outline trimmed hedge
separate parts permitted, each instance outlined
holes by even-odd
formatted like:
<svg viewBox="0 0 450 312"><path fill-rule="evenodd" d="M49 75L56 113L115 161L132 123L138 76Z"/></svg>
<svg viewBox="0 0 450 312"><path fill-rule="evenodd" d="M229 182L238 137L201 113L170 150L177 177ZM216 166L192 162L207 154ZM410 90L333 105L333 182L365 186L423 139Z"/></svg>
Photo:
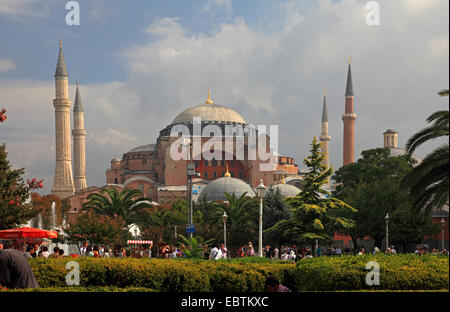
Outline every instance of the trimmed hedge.
<svg viewBox="0 0 450 312"><path fill-rule="evenodd" d="M121 288L150 289L167 292L259 292L264 291L265 279L270 275L276 275L284 285L295 291L381 290L440 290L449 288L449 257L434 256L396 255L381 255L372 256L349 256L312 258L298 261L296 265L290 262L279 262L255 263L231 261L195 261L183 259L152 259L86 258L76 259L72 258L54 259L36 258L29 260L37 280L41 287L63 287L77 289L73 286L66 286L65 277L68 271L64 268L67 262L74 261L79 262L80 272L80 288L97 288L108 287L112 289ZM380 266L380 286L368 286L365 281L368 271L365 264L370 261L377 261Z"/></svg>

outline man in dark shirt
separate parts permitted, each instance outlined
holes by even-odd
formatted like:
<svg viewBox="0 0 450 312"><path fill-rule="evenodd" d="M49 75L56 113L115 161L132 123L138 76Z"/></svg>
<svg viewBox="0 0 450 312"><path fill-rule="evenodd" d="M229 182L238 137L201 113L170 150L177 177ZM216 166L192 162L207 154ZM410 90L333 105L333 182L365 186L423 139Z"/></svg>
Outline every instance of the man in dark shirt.
<svg viewBox="0 0 450 312"><path fill-rule="evenodd" d="M36 280L34 276L28 261L20 251L13 249L8 249L4 250L0 250L0 285L11 289L18 288L39 288L39 285Z"/></svg>

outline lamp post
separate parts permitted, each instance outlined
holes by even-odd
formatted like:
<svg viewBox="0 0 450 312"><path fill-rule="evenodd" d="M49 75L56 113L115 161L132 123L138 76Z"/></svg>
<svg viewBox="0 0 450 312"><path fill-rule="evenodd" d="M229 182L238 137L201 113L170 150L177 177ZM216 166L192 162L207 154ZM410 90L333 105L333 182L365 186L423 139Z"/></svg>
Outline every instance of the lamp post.
<svg viewBox="0 0 450 312"><path fill-rule="evenodd" d="M444 218L441 218L441 222L440 220L441 226L441 241L442 249L440 250L444 250L445 245L444 238L445 230L444 232L445 226L445 222Z"/></svg>
<svg viewBox="0 0 450 312"><path fill-rule="evenodd" d="M222 219L224 226L224 244L225 248L227 247L227 243L226 230L226 224L228 216L227 217L225 210L223 216L222 214Z"/></svg>
<svg viewBox="0 0 450 312"><path fill-rule="evenodd" d="M259 220L259 242L258 255L259 257L263 257L263 243L262 241L263 237L262 233L263 223L263 199L265 192L266 188L264 184L262 179L261 178L260 183L256 188L257 190L257 194L260 199Z"/></svg>
<svg viewBox="0 0 450 312"><path fill-rule="evenodd" d="M384 218L386 223L386 250L388 249L389 245L389 227L388 229L389 221L389 217L388 212Z"/></svg>

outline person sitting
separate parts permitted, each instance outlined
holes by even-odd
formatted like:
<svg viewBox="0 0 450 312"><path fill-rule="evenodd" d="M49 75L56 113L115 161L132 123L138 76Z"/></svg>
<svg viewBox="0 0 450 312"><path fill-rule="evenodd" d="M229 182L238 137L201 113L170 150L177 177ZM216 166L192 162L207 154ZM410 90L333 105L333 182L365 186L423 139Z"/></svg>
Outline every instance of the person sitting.
<svg viewBox="0 0 450 312"><path fill-rule="evenodd" d="M279 280L275 277L274 276L270 276L266 279L265 286L267 291L270 292L292 292L289 288L280 284Z"/></svg>

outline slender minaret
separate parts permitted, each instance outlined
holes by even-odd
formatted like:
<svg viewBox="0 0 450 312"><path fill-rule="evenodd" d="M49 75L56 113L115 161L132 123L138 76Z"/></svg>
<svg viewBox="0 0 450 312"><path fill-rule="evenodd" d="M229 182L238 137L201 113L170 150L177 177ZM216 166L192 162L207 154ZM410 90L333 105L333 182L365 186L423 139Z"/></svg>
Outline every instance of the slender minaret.
<svg viewBox="0 0 450 312"><path fill-rule="evenodd" d="M56 195L61 198L65 198L74 194L74 186L72 172L71 143L71 137L70 133L71 127L70 112L71 102L68 96L68 74L62 49L61 39L59 42L60 46L59 55L55 75L55 99L52 101L55 108L55 117L56 157L56 163L52 190L52 194Z"/></svg>
<svg viewBox="0 0 450 312"><path fill-rule="evenodd" d="M323 106L323 108L321 124L321 132L320 141L322 142L321 147L322 152L325 153L325 157L323 160L322 164L326 166L328 169L329 165L329 145L328 141L332 138L331 137L328 132L328 116L326 98L326 88L324 91Z"/></svg>
<svg viewBox="0 0 450 312"><path fill-rule="evenodd" d="M78 81L76 83L76 93L74 106L73 113L74 123L74 127L72 131L73 139L74 167L74 178L75 190L78 191L87 188L86 175L86 162L85 145L85 141L86 131L84 127L84 111L80 95Z"/></svg>
<svg viewBox="0 0 450 312"><path fill-rule="evenodd" d="M352 79L351 68L351 57L349 57L348 73L347 80L345 98L345 113L341 116L344 124L343 143L343 164L344 166L354 162L354 126L356 115L353 110L354 98Z"/></svg>

